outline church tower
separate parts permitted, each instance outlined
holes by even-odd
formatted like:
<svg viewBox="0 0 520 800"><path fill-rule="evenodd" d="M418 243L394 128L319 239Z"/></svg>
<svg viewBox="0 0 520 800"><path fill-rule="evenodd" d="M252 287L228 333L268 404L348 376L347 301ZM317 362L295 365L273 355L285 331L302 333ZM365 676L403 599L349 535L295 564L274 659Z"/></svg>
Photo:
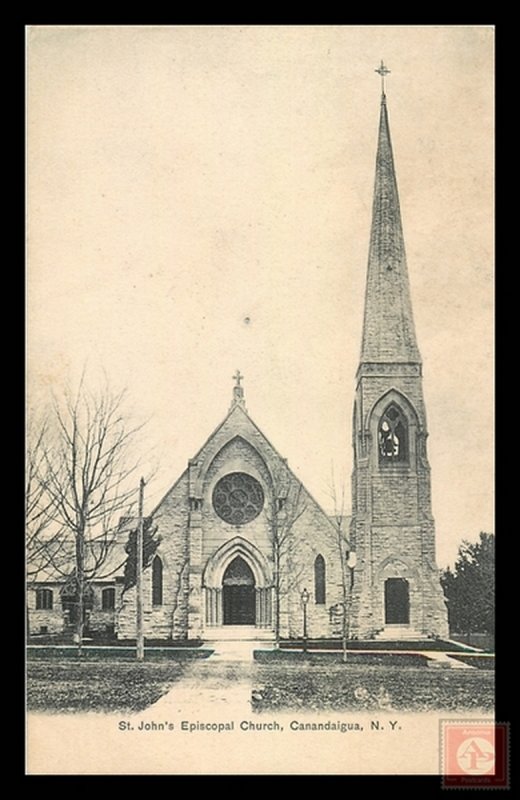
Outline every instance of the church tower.
<svg viewBox="0 0 520 800"><path fill-rule="evenodd" d="M422 364L415 331L384 83L386 68L381 64L382 89L373 205L360 362L357 372L353 420L354 464L352 482L351 545L358 556L353 591L353 634L359 637L418 638L448 635L447 615L436 564L434 522L431 509L430 470L427 454L427 424L422 385Z"/></svg>

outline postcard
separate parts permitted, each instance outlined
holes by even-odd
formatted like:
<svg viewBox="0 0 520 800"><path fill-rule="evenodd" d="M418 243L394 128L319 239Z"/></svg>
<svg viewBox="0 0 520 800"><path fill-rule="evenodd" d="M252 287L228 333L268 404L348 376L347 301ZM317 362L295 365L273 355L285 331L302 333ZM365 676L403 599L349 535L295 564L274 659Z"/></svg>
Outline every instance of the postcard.
<svg viewBox="0 0 520 800"><path fill-rule="evenodd" d="M245 774L434 775L447 786L494 786L507 781L507 726L494 722L493 249L494 29L490 26L35 26L27 28L28 189L27 630L27 774Z"/></svg>

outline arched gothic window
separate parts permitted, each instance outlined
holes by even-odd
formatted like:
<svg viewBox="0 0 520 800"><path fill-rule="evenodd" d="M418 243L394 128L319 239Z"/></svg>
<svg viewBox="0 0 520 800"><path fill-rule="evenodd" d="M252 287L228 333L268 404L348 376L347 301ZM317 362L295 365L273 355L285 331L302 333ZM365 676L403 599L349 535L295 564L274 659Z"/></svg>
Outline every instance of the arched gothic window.
<svg viewBox="0 0 520 800"><path fill-rule="evenodd" d="M161 559L157 556L153 559L152 568L152 606L161 606L163 602L163 567Z"/></svg>
<svg viewBox="0 0 520 800"><path fill-rule="evenodd" d="M324 605L326 601L326 568L325 561L322 555L318 555L315 560L314 565L314 590L315 604Z"/></svg>
<svg viewBox="0 0 520 800"><path fill-rule="evenodd" d="M403 413L395 404L390 404L382 416L379 425L378 436L379 464L400 463L408 462L408 428L407 421Z"/></svg>

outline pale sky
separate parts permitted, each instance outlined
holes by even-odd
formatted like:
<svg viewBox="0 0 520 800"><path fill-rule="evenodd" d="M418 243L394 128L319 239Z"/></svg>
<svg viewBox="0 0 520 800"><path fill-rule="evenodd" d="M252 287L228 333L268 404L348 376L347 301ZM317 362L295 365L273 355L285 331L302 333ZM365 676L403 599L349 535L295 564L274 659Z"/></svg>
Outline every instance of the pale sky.
<svg viewBox="0 0 520 800"><path fill-rule="evenodd" d="M388 66L387 97L417 333L422 356L439 565L453 561L461 538L475 539L481 530L493 531L493 29L482 27L187 27L34 27L28 31L28 198L28 368L30 405L43 403L47 391L77 380L86 361L91 383L105 370L115 387L126 386L136 416L149 419L146 444L160 468L147 493L149 511L228 411L235 369L243 371L247 407L252 417L318 501L328 510L331 463L350 496L352 403L360 345L381 83L374 71L383 57Z"/></svg>

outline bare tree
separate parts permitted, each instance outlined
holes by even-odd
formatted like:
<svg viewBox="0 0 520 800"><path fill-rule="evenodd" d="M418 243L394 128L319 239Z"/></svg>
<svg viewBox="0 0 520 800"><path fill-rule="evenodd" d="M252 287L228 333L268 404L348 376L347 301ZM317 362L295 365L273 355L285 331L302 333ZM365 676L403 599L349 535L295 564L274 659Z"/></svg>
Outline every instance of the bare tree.
<svg viewBox="0 0 520 800"><path fill-rule="evenodd" d="M28 421L26 443L25 527L26 531L26 569L28 586L32 585L45 573L56 564L64 567L70 555L64 546L62 527L55 522L54 503L46 488L47 480L46 476L50 435L48 421L43 415L38 418L30 417Z"/></svg>
<svg viewBox="0 0 520 800"><path fill-rule="evenodd" d="M305 495L302 484L293 478L286 470L274 476L271 499L266 512L273 565L274 627L276 647L280 645L280 625L282 597L286 595L297 582L301 571L296 565L292 556L294 543L292 533L295 523L306 511Z"/></svg>
<svg viewBox="0 0 520 800"><path fill-rule="evenodd" d="M73 571L57 568L67 579L76 607L75 638L81 655L84 622L85 596L94 579L104 577L103 570L115 542L119 516L124 512L128 513L136 494L136 487L131 479L139 463L130 461L130 446L140 427L127 427L123 413L125 391L113 395L107 385L97 392L87 391L82 378L76 395L66 392L62 402L54 398L50 422L54 428L53 437L45 452L44 490L51 504L53 522L59 525L72 552Z"/></svg>
<svg viewBox="0 0 520 800"><path fill-rule="evenodd" d="M331 465L331 484L329 489L334 508L334 515L333 520L336 533L336 543L341 569L342 596L341 607L342 635L342 653L343 663L347 662L347 645L350 633L350 624L352 593L352 573L348 566L349 552L351 548L349 537L345 527L345 481L341 483L340 496L336 491L336 484L333 465Z"/></svg>

